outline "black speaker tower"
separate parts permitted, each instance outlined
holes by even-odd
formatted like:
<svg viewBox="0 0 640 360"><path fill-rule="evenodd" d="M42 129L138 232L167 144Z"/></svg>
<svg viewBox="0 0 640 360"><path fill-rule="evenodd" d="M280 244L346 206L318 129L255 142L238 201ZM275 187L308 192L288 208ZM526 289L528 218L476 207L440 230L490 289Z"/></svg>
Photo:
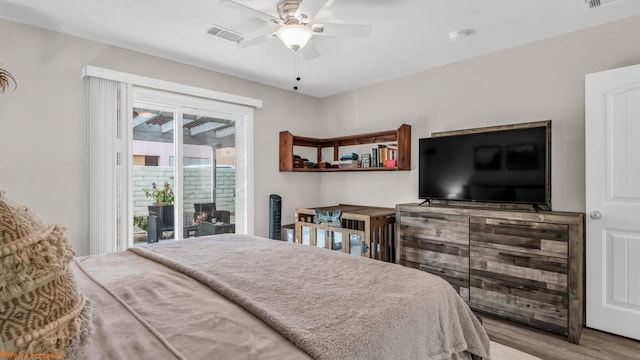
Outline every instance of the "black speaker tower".
<svg viewBox="0 0 640 360"><path fill-rule="evenodd" d="M269 223L269 239L281 240L281 210L282 200L280 196L275 194L271 194L269 198L269 212L270 216Z"/></svg>

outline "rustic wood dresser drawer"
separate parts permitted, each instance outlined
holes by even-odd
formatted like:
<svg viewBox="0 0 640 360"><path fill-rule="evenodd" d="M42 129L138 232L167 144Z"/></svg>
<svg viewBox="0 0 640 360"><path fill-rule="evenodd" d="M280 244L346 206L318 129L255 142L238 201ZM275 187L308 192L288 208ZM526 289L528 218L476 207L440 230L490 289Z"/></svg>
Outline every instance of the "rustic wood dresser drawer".
<svg viewBox="0 0 640 360"><path fill-rule="evenodd" d="M473 275L476 271L481 271L488 274L492 274L508 281L537 287L543 289L562 291L567 291L567 276L568 268L566 258L562 258L539 255L516 251L496 249L488 247L474 246L471 252L470 261L470 271Z"/></svg>
<svg viewBox="0 0 640 360"><path fill-rule="evenodd" d="M568 319L568 298L565 292L542 289L532 285L511 282L481 273L477 274L472 273L470 277L470 290L471 304L475 309L492 313L510 319L522 322L540 328L562 334L568 335L567 323Z"/></svg>
<svg viewBox="0 0 640 360"><path fill-rule="evenodd" d="M469 300L469 218L465 216L446 215L411 212L400 212L401 221L398 230L404 242L399 250L399 263L406 266L422 270L439 276L448 281L465 300Z"/></svg>
<svg viewBox="0 0 640 360"><path fill-rule="evenodd" d="M523 322L533 326L568 335L568 265L567 261L568 249L568 225L562 224L475 217L470 220L470 304L476 309L496 313L503 317Z"/></svg>
<svg viewBox="0 0 640 360"><path fill-rule="evenodd" d="M472 246L477 245L509 250L518 251L534 254L566 258L568 251L568 225L562 224L510 220L475 217L470 219L470 242Z"/></svg>

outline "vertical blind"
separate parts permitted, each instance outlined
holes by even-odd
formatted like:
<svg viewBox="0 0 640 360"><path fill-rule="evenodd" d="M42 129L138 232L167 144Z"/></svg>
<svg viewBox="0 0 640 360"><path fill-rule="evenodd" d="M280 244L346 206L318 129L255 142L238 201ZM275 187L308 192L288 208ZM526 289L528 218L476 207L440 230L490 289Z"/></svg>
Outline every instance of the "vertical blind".
<svg viewBox="0 0 640 360"><path fill-rule="evenodd" d="M127 85L121 82L98 78L90 77L89 82L88 126L89 152L89 220L90 254L94 255L123 250L127 248L127 227L126 216L128 208L126 200L128 188L126 179L127 171L121 155L126 153L122 147L127 143L123 139L125 133L124 128L127 112Z"/></svg>

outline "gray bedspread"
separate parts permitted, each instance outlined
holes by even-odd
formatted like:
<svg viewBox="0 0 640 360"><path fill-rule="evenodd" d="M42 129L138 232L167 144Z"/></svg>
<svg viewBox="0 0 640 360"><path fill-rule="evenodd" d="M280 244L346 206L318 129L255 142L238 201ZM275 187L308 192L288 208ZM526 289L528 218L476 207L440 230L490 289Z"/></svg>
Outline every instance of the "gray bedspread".
<svg viewBox="0 0 640 360"><path fill-rule="evenodd" d="M131 249L126 252L81 259L80 284L101 295L114 309L119 307L138 323L128 330L139 336L123 336L125 344L138 337L142 343L131 347L142 353L110 357L98 354L109 344L116 344L122 340L99 338L86 351L93 358L114 358L135 357L204 359L208 358L233 359L340 359L455 359L470 351L489 360L489 339L476 318L447 282L426 273L392 264L340 254L322 249L246 236L229 234L164 243ZM158 355L148 356L148 351L159 351Z"/></svg>

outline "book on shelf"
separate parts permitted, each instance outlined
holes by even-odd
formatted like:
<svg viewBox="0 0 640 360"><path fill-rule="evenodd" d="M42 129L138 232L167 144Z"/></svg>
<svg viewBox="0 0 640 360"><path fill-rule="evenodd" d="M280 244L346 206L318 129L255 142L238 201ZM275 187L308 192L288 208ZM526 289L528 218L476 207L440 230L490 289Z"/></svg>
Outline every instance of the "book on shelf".
<svg viewBox="0 0 640 360"><path fill-rule="evenodd" d="M358 168L360 163L360 161L358 160L340 160L339 163L339 168Z"/></svg>
<svg viewBox="0 0 640 360"><path fill-rule="evenodd" d="M362 154L360 155L361 159L361 167L363 168L367 168L371 167L371 155L369 154Z"/></svg>
<svg viewBox="0 0 640 360"><path fill-rule="evenodd" d="M379 167L383 167L385 162L386 159L387 161L387 145L383 144L379 144L378 147L378 165Z"/></svg>
<svg viewBox="0 0 640 360"><path fill-rule="evenodd" d="M378 149L377 147L372 149L371 158L371 166L374 167L379 167L378 160Z"/></svg>
<svg viewBox="0 0 640 360"><path fill-rule="evenodd" d="M359 159L359 155L357 153L353 153L347 153L341 154L340 159L341 160L357 160Z"/></svg>
<svg viewBox="0 0 640 360"><path fill-rule="evenodd" d="M398 145L396 144L389 144L386 146L387 152L387 159L393 160L397 160L397 153Z"/></svg>

